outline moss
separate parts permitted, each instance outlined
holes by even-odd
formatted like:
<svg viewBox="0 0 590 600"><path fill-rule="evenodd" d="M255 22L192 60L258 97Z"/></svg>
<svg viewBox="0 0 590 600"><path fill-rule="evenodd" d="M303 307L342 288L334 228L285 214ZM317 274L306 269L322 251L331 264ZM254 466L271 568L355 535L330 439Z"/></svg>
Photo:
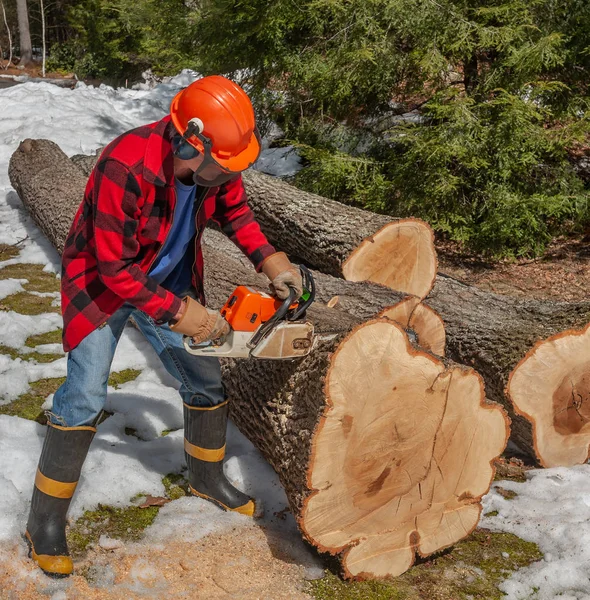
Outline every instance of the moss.
<svg viewBox="0 0 590 600"><path fill-rule="evenodd" d="M74 558L79 557L84 554L91 544L96 544L102 534L114 539L136 541L140 539L145 529L153 523L159 511L159 507L153 506L142 509L135 505L123 508L116 508L100 504L95 511L88 511L69 528L67 534L70 551ZM166 491L166 497L175 500L188 494L188 484L182 475L171 473L161 479ZM147 494L136 494L130 501L135 504Z"/></svg>
<svg viewBox="0 0 590 600"><path fill-rule="evenodd" d="M16 349L1 345L0 346L0 354L7 355L13 360L19 358L25 361L36 361L40 363L50 363L63 357L63 354L45 353L34 352L21 354Z"/></svg>
<svg viewBox="0 0 590 600"><path fill-rule="evenodd" d="M190 495L188 489L188 483L184 477L180 474L170 473L163 478L162 481L166 491L166 496L172 500L175 500L186 495Z"/></svg>
<svg viewBox="0 0 590 600"><path fill-rule="evenodd" d="M0 310L11 311L26 315L38 315L44 313L54 312L59 313L61 310L59 306L54 306L53 303L54 298L50 297L43 297L25 292L20 292L6 297L0 302Z"/></svg>
<svg viewBox="0 0 590 600"><path fill-rule="evenodd" d="M487 513L486 512L484 516L489 517L493 517L498 515L499 514L498 511L491 511Z"/></svg>
<svg viewBox="0 0 590 600"><path fill-rule="evenodd" d="M48 292L56 292L60 291L60 280L52 273L45 272L42 265L20 263L18 264L10 265L0 269L0 279L26 279L29 283L23 284L23 288L27 291Z"/></svg>
<svg viewBox="0 0 590 600"><path fill-rule="evenodd" d="M44 424L47 422L44 412L41 407L47 396L55 392L66 378L62 377L60 378L49 378L30 383L31 391L21 395L15 400L8 404L0 406L0 414L16 416Z"/></svg>
<svg viewBox="0 0 590 600"><path fill-rule="evenodd" d="M0 244L0 261L4 261L15 257L19 254L19 250L16 246L12 245L4 244Z"/></svg>
<svg viewBox="0 0 590 600"><path fill-rule="evenodd" d="M141 509L136 506L121 508L99 505L95 511L88 511L70 527L67 534L70 551L73 557L78 557L86 552L90 544L96 544L102 534L117 539L135 541L141 538L143 531L152 524L159 511L158 507L152 507Z"/></svg>
<svg viewBox="0 0 590 600"><path fill-rule="evenodd" d="M62 343L62 329L58 329L45 333L31 336L26 340L25 345L29 347L35 347L39 345Z"/></svg>
<svg viewBox="0 0 590 600"><path fill-rule="evenodd" d="M31 390L20 396L12 402L8 404L0 406L0 414L4 414L12 416L17 416L44 424L48 422L41 407L48 395L54 393L65 380L65 377L60 378L52 378L39 380L30 384ZM141 372L133 369L128 369L120 372L111 374L109 380L109 384L115 387L121 383L134 379ZM29 357L35 357L37 353L13 356L11 352L13 358L19 356L25 360ZM113 413L105 413L103 420ZM39 355L39 357L55 356L57 355ZM1 353L3 347L0 347ZM13 349L7 349L9 352Z"/></svg>
<svg viewBox="0 0 590 600"><path fill-rule="evenodd" d="M343 600L469 600L476 598L499 600L505 595L496 587L514 571L542 558L542 554L534 543L526 542L511 534L493 532L480 528L466 539L454 546L451 550L415 566L403 575L389 581L344 582L331 572L323 579L309 583L308 592L318 600L338 599Z"/></svg>
<svg viewBox="0 0 590 600"><path fill-rule="evenodd" d="M121 371L111 373L108 381L109 385L117 389L121 385L129 381L131 381L137 378L142 371L135 369L126 369Z"/></svg>

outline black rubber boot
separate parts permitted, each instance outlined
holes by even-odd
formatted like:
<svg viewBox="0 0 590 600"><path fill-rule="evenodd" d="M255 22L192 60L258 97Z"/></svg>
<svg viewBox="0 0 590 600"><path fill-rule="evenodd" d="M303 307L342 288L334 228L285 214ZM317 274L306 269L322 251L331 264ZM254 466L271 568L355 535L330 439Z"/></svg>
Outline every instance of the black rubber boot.
<svg viewBox="0 0 590 600"><path fill-rule="evenodd" d="M254 516L255 510L255 503L251 498L234 487L226 478L223 471L223 461L225 453L226 432L229 408L228 400L214 407L195 407L184 404L185 455L188 465L190 490L195 495L213 501L224 509L238 512L250 516Z"/></svg>
<svg viewBox="0 0 590 600"><path fill-rule="evenodd" d="M89 426L66 428L49 423L37 471L29 516L25 536L29 546L29 555L47 575L56 578L68 577L73 571L73 564L69 554L65 533L67 512L79 478L81 470L96 429Z"/></svg>

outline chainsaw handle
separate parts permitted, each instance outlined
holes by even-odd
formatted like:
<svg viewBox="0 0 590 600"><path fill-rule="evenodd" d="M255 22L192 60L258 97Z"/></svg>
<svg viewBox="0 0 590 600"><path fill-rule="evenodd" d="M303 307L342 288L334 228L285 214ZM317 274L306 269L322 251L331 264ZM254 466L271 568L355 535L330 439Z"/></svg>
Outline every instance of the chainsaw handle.
<svg viewBox="0 0 590 600"><path fill-rule="evenodd" d="M261 326L251 339L248 344L249 347L253 348L275 327L277 323L285 319L289 311L291 306L297 298L297 291L295 288L289 287L289 295L279 307L272 317Z"/></svg>

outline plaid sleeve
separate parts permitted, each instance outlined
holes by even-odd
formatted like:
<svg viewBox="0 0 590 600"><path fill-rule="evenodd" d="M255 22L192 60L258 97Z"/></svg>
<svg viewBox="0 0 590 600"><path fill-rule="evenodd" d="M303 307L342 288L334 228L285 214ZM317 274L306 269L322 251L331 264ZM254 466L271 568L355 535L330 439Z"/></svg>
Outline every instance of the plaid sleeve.
<svg viewBox="0 0 590 600"><path fill-rule="evenodd" d="M112 159L106 159L98 164L95 171L94 194L93 200L95 207L94 222L98 273L104 284L119 296L146 313L160 323L171 320L180 308L181 300L173 294L160 286L150 277L142 272L136 261L140 248L136 234L140 209L138 204L142 194L136 179L122 163Z"/></svg>
<svg viewBox="0 0 590 600"><path fill-rule="evenodd" d="M241 174L221 187L217 195L215 211L212 218L221 226L222 230L248 257L255 267L259 271L263 261L276 251L262 232L248 203Z"/></svg>

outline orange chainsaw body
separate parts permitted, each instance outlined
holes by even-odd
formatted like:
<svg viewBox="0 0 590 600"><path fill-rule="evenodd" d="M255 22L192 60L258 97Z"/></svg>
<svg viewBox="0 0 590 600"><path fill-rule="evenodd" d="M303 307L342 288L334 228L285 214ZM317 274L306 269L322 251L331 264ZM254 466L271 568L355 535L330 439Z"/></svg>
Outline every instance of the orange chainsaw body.
<svg viewBox="0 0 590 600"><path fill-rule="evenodd" d="M281 305L282 301L268 295L252 289L246 286L238 286L220 311L221 314L235 331L250 332L254 332L262 324L269 320L276 312Z"/></svg>

